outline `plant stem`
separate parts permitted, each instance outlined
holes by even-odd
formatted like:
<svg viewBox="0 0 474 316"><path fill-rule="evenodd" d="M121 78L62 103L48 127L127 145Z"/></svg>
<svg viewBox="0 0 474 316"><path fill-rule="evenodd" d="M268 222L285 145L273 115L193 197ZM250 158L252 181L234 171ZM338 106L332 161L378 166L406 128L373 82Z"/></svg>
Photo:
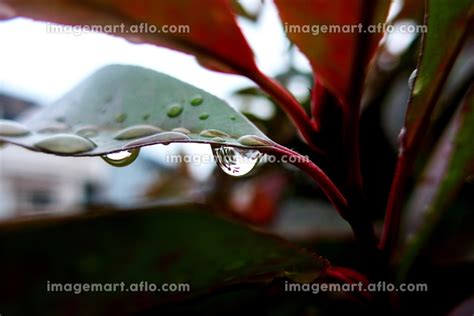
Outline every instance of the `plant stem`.
<svg viewBox="0 0 474 316"><path fill-rule="evenodd" d="M323 153L316 140L317 134L317 128L303 108L290 92L289 92L277 82L260 72L255 72L247 75L250 78L262 88L265 92L271 96L274 100L285 112L293 123L304 140L310 147L313 150L320 153Z"/></svg>
<svg viewBox="0 0 474 316"><path fill-rule="evenodd" d="M343 217L345 217L345 213L347 209L347 201L343 194L339 190L338 188L326 174L326 173L315 164L308 158L290 149L276 143L275 146L263 151L279 156L291 157L291 163L301 169L315 180L326 195L330 201Z"/></svg>
<svg viewBox="0 0 474 316"><path fill-rule="evenodd" d="M398 247L401 213L404 203L406 184L411 173L416 159L416 153L429 129L433 111L436 105L450 71L461 49L468 32L469 27L467 27L449 59L447 62L436 87L431 86L430 89L434 89L430 98L426 100L427 105L417 125L411 125L412 130L408 138L405 132L400 139L400 143L399 156L393 182L391 187L381 239L378 247L386 256L389 261ZM426 40L426 34L423 34L422 45L419 56L417 69L423 67L421 63ZM413 88L412 89L407 108L409 110L414 99ZM428 25L428 14L425 14L425 25ZM405 123L405 131L411 128ZM413 86L416 86L416 78Z"/></svg>
<svg viewBox="0 0 474 316"><path fill-rule="evenodd" d="M290 162L301 169L315 180L333 205L342 217L348 221L351 226L355 236L359 242L371 258L376 257L377 247L377 238L374 232L372 224L367 218L357 211L361 203L355 200L350 203L328 176L319 167L306 157L290 149L276 143L275 146L267 149L262 149L262 151L279 156L293 157Z"/></svg>

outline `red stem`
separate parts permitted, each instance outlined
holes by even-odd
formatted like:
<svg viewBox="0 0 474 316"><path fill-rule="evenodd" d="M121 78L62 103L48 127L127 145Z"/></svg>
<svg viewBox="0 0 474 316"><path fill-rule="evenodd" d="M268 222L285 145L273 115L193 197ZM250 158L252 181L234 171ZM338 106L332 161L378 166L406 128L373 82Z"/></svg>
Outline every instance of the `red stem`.
<svg viewBox="0 0 474 316"><path fill-rule="evenodd" d="M245 74L261 87L266 93L270 95L279 106L283 109L295 126L306 143L314 150L322 154L322 152L316 141L317 131L314 124L303 108L290 92L289 92L277 82L260 72L253 72L255 73Z"/></svg>
<svg viewBox="0 0 474 316"><path fill-rule="evenodd" d="M293 158L289 162L301 169L315 180L326 195L330 201L343 217L345 217L347 206L347 200L327 175L315 164L308 158L290 149L276 143L275 146L268 149L267 152L271 154L275 154L281 157L284 156Z"/></svg>

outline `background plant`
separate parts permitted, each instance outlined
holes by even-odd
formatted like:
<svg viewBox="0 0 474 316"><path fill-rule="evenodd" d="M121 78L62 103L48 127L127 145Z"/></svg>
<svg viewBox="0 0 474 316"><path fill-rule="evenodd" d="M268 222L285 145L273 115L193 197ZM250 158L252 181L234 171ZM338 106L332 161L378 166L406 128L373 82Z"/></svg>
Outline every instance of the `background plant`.
<svg viewBox="0 0 474 316"><path fill-rule="evenodd" d="M32 259L42 254L45 261L43 275L66 279L73 275L80 280L115 277L103 275L105 267L120 263L121 252L103 252L113 240L89 246L101 232L111 229L114 234L138 235L136 242L149 242L150 248L126 244L136 260L133 266L141 272L133 273L125 266L131 280L139 275L161 279L191 278L177 262L169 272L157 276L153 270L146 270L153 258L137 251L152 253L155 260L161 261L175 251L197 259L197 253L206 252L209 257L193 264L208 275L192 282L198 289L196 293L210 300L228 295L234 303L242 294L252 301L266 292L258 308L266 310L283 297L293 311L303 312L307 308L325 309L324 302L343 301L348 304L329 308L364 308L361 300L376 312L382 309L395 313L414 297L406 295L399 305L395 294L367 297L353 292L350 297L317 299L272 292L284 277L296 282L410 281L431 278L419 273L432 246L434 232L444 223L459 220L472 202L463 192L473 187L466 179L472 174L474 150L468 138L472 133L472 72L455 78L454 88L446 89L446 81L456 61L472 69L472 61L459 52L473 50L468 31L472 23L473 8L470 1L459 1L454 5L438 0L431 0L424 6L416 2L405 5L398 18L419 19L424 9L428 32L402 55L396 57L396 65L384 70L379 65L388 54L379 43L382 33L320 34L288 33L289 37L311 63L313 75L295 73L292 68L275 80L264 75L255 64L251 50L235 22L234 13L243 11L225 0L200 3L207 10L190 10L190 2L143 1L133 4L124 2L32 1L2 1L14 14L58 23L87 25L95 21L132 24L143 21L152 24L189 24L192 32L184 34L144 34L137 37L139 41L167 47L193 54L203 66L218 71L240 74L253 80L259 86L239 91L239 96L270 97L294 127L286 136L276 132L272 140L224 102L202 91L166 76L135 67L110 66L94 75L25 126L6 121L1 124L1 140L29 148L62 155L103 155L153 144L175 142L205 142L216 148L240 148L245 153L261 152L279 156L309 155L312 159L296 165L316 182L337 211L351 226L361 251L360 260L349 269L332 266L322 259L275 242L223 221L222 227L195 240L178 238L202 222L202 232L209 230L209 224L217 220L207 214L195 215L196 209L225 207L231 197L218 198L226 191L217 190L205 205L180 207L176 210L105 215L98 218L77 219L64 223L30 224L12 229L8 223L2 231L2 249L11 256L3 264L5 271L16 271L16 255L24 248ZM322 1L275 1L283 22L296 25L338 24L345 25L361 23L366 26L385 21L390 2L349 1L345 3ZM417 67L412 77L405 122L399 138L398 157L394 157L385 140L376 140L377 149L367 136L377 130L376 119L387 96L386 88L401 72ZM286 80L296 75L309 77L314 81L310 99L300 104L285 87ZM28 240L38 240L45 245L64 237L64 243L56 252L70 255L67 261L48 255L48 247L29 249ZM243 239L231 256L210 241L218 238ZM81 307L103 312L114 301L101 297ZM468 295L461 289L440 305L445 312ZM254 123L270 131L288 123L280 114L275 121ZM170 246L162 245L162 238L150 236L156 229L178 240ZM84 125L95 125L96 135L70 135ZM52 300L63 307L72 303L66 298L49 297L37 305L42 306ZM406 233L400 233L401 212L405 206L407 217ZM373 227L373 221L386 214L380 235ZM54 263L69 266L71 274L57 274ZM65 122L68 129L50 130L44 135L40 130ZM214 284L230 292L204 294ZM90 229L91 240L75 239L84 229ZM252 214L246 221L263 222L267 216ZM270 194L260 193L252 206L262 210L258 202ZM125 296L124 306L134 306L136 298ZM448 209L460 215L441 221ZM160 301L159 296L146 299L152 307ZM192 301L179 308L193 309L197 303ZM37 297L34 287L28 286L28 296ZM86 269L85 257L97 263ZM229 305L224 298L219 308L225 310ZM280 145L278 137L286 141L287 147ZM22 271L32 280L27 266ZM195 226L187 224L196 215ZM457 233L470 244L473 240ZM162 303L156 308L172 308ZM261 176L260 183L271 181ZM104 107L107 115L99 116ZM413 198L407 203L410 190ZM413 60L419 54L416 67ZM253 284L250 290L243 285Z"/></svg>

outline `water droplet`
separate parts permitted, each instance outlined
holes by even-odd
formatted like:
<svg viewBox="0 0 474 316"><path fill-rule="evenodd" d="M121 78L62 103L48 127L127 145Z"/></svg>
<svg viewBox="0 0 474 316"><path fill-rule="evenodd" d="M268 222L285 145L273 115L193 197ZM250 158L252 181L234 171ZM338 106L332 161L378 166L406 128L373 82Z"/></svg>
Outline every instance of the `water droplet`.
<svg viewBox="0 0 474 316"><path fill-rule="evenodd" d="M157 143L169 143L173 141L178 141L187 140L191 138L187 135L182 133L176 132L161 132L163 133L156 134L146 137L138 139L129 143L122 147L125 148L131 148L135 147L144 146Z"/></svg>
<svg viewBox="0 0 474 316"><path fill-rule="evenodd" d="M135 126L131 126L120 131L114 136L115 139L120 140L124 140L142 137L149 136L158 133L162 131L160 128L150 125L137 125Z"/></svg>
<svg viewBox="0 0 474 316"><path fill-rule="evenodd" d="M127 116L127 114L125 113L121 113L117 115L115 119L116 122L118 123L122 123L126 120Z"/></svg>
<svg viewBox="0 0 474 316"><path fill-rule="evenodd" d="M413 89L413 85L417 76L418 71L417 70L416 68L414 71L413 69L413 71L409 77L408 82L408 86L411 91Z"/></svg>
<svg viewBox="0 0 474 316"><path fill-rule="evenodd" d="M143 120L145 120L145 121L149 119L151 116L152 115L148 113L144 115L143 116Z"/></svg>
<svg viewBox="0 0 474 316"><path fill-rule="evenodd" d="M22 124L15 121L9 120L4 120L0 119L0 135L7 136L22 136L30 133L29 129L25 126Z"/></svg>
<svg viewBox="0 0 474 316"><path fill-rule="evenodd" d="M209 116L209 114L205 112L204 112L200 114L199 117L200 120L206 120Z"/></svg>
<svg viewBox="0 0 474 316"><path fill-rule="evenodd" d="M222 131L214 129L206 129L208 130L203 130L200 134L200 136L205 137L229 137L231 136Z"/></svg>
<svg viewBox="0 0 474 316"><path fill-rule="evenodd" d="M132 149L113 153L111 153L101 156L103 160L107 162L109 164L115 167L124 167L129 165L134 162L137 158L139 154L140 150L139 148L134 148L136 149Z"/></svg>
<svg viewBox="0 0 474 316"><path fill-rule="evenodd" d="M70 154L86 152L91 150L96 147L94 143L87 139L73 134L58 134L56 135L50 136L34 144L35 147L51 152L65 154Z"/></svg>
<svg viewBox="0 0 474 316"><path fill-rule="evenodd" d="M0 3L0 20L4 20L12 18L16 16L16 13L14 9L10 6L4 3Z"/></svg>
<svg viewBox="0 0 474 316"><path fill-rule="evenodd" d="M239 137L237 141L241 144L247 146L264 146L269 145L272 143L270 141L261 137L254 135L244 135L244 136Z"/></svg>
<svg viewBox="0 0 474 316"><path fill-rule="evenodd" d="M231 114L230 119L234 121L235 119L236 121L236 116L234 115L232 115Z"/></svg>
<svg viewBox="0 0 474 316"><path fill-rule="evenodd" d="M182 105L181 105L178 103L174 103L168 106L167 116L171 118L177 117L178 116L182 113L183 109Z"/></svg>
<svg viewBox="0 0 474 316"><path fill-rule="evenodd" d="M93 126L85 126L76 130L76 134L80 136L85 137L87 138L96 136L98 133L97 129Z"/></svg>
<svg viewBox="0 0 474 316"><path fill-rule="evenodd" d="M173 128L172 130L173 132L177 132L185 134L190 134L191 132L187 129L183 127L176 127L178 128Z"/></svg>
<svg viewBox="0 0 474 316"><path fill-rule="evenodd" d="M402 155L404 152L405 147L405 143L407 132L406 128L404 127L403 127L400 132L398 136L398 145L399 155Z"/></svg>
<svg viewBox="0 0 474 316"><path fill-rule="evenodd" d="M68 129L68 125L58 122L53 124L52 124L49 126L41 128L36 132L40 133L60 133L65 131Z"/></svg>
<svg viewBox="0 0 474 316"><path fill-rule="evenodd" d="M415 79L413 85L412 94L414 95L418 95L422 90L424 86L424 82L423 77L418 75Z"/></svg>
<svg viewBox="0 0 474 316"><path fill-rule="evenodd" d="M197 95L195 96L191 99L190 104L194 106L197 106L203 103L203 97L201 95Z"/></svg>
<svg viewBox="0 0 474 316"><path fill-rule="evenodd" d="M223 138L219 137L216 137L212 138L212 141L217 142L223 142L227 141Z"/></svg>
<svg viewBox="0 0 474 316"><path fill-rule="evenodd" d="M263 153L256 150L243 149L234 147L211 145L212 150L217 164L225 173L234 176L243 176L248 174L254 169Z"/></svg>

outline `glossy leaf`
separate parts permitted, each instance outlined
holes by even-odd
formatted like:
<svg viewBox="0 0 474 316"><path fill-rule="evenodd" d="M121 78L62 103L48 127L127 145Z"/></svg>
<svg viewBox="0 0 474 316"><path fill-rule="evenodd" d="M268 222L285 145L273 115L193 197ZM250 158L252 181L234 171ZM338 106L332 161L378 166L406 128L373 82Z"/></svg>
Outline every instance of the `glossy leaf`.
<svg viewBox="0 0 474 316"><path fill-rule="evenodd" d="M313 137L314 129L306 113L293 96L276 82L264 75L256 66L251 49L242 34L235 20L230 1L224 0L195 0L159 1L144 0L132 2L124 0L117 1L107 0L92 0L87 2L75 0L50 0L46 1L30 0L3 0L3 10L9 13L9 17L23 16L44 21L89 27L93 25L107 26L102 31L123 37L134 43L148 43L166 47L193 54L201 64L209 69L229 73L236 73L246 76L255 82L283 108L308 144L315 148Z"/></svg>
<svg viewBox="0 0 474 316"><path fill-rule="evenodd" d="M286 31L288 36L306 56L310 62L317 79L336 96L346 103L348 100L351 88L355 80L361 80L363 73L355 73L355 69L359 68L363 70L369 61L383 33L366 34L357 28L350 30L351 25L357 26L361 23L365 25L376 24L385 20L389 4L387 0L377 2L361 0L338 1L324 0L309 1L305 0L274 0L277 6ZM341 27L340 31L330 31L329 27ZM366 54L360 54L363 50Z"/></svg>
<svg viewBox="0 0 474 316"><path fill-rule="evenodd" d="M459 190L468 176L474 173L474 148L472 144L472 137L474 133L474 89L471 89L458 113L453 119L440 141L408 206L407 212L409 219L407 226L408 241L402 263L401 274L406 273L418 253L431 234L450 204L456 197Z"/></svg>
<svg viewBox="0 0 474 316"><path fill-rule="evenodd" d="M136 66L113 65L102 68L81 83L69 93L50 106L46 107L38 113L24 127L14 126L20 135L12 135L6 128L16 123L9 121L0 121L0 139L32 149L62 155L98 155L160 143L181 142L213 143L217 145L228 145L246 147L253 145L247 141L250 135L262 142L259 146L269 146L272 142L248 120L222 100L206 92L164 74Z"/></svg>
<svg viewBox="0 0 474 316"><path fill-rule="evenodd" d="M11 10L18 16L23 16L35 19L70 25L125 25L124 29L104 29L109 33L127 38L133 42L148 43L166 47L192 54L205 60L213 69L228 72L256 71L256 66L253 59L253 54L236 23L230 2L225 0L206 0L200 1L192 0L158 1L148 0L132 1L94 0L88 1L66 0L49 0L45 1L31 0L4 0L4 5L11 6ZM183 28L177 32L171 32L172 28ZM153 27L157 28L158 32L153 32ZM133 32L134 28L140 32Z"/></svg>
<svg viewBox="0 0 474 316"><path fill-rule="evenodd" d="M441 92L441 90L462 44L464 38L467 34L469 29L469 21L473 19L474 13L474 4L469 0L462 0L456 1L456 5L446 1L440 0L430 0L428 4L428 30L423 40L423 53L418 66L417 75L411 93L411 99L408 108L405 121L405 134L401 146L408 148L412 146L416 146L417 138L416 134L423 134L425 129L424 125L429 121L431 114Z"/></svg>
<svg viewBox="0 0 474 316"><path fill-rule="evenodd" d="M15 122L6 120L0 121L0 140L22 146L28 149L59 155L74 156L94 156L127 151L132 159L136 156L135 150L148 145L179 142L207 143L215 146L250 148L263 152L277 155L294 156L292 163L301 168L314 178L338 209L343 209L346 204L345 199L331 180L319 167L301 155L273 142L261 132L247 119L224 102L206 92L163 74L135 66L114 65L106 67L98 71L57 102L41 111L25 126ZM129 162L119 157L117 166L125 166Z"/></svg>
<svg viewBox="0 0 474 316"><path fill-rule="evenodd" d="M319 257L303 250L294 248L280 240L266 236L214 215L195 206L115 212L99 215L77 216L56 219L6 223L0 224L0 249L2 256L0 263L1 284L0 289L0 305L4 314L35 314L62 315L72 313L83 315L107 315L128 314L153 307L164 302L195 296L201 293L208 293L236 283L243 284L261 284L283 276L306 282L316 279L327 266L327 262ZM191 292L138 291L90 292L75 293L47 291L48 283L124 283L127 287L141 281L160 285L166 283L186 283L190 285Z"/></svg>
<svg viewBox="0 0 474 316"><path fill-rule="evenodd" d="M380 244L381 249L395 249L398 241L398 233L400 222L400 215L404 202L405 187L417 155L417 151L429 127L433 112L447 77L463 43L464 38L467 34L474 14L474 4L469 0L458 0L455 5L442 0L430 0L427 7L428 27L428 32L424 34L423 43L416 75L413 85L406 115L404 127L399 137L399 156L387 206L385 223Z"/></svg>

